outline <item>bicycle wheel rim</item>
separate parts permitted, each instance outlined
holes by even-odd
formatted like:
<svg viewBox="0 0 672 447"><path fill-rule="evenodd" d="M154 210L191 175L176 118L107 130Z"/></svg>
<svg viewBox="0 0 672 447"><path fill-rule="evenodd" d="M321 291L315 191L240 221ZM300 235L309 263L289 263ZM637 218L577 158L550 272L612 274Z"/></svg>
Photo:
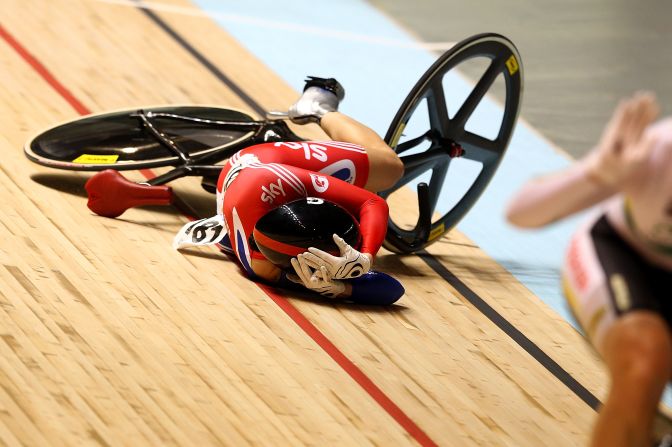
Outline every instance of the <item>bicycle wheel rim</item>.
<svg viewBox="0 0 672 447"><path fill-rule="evenodd" d="M243 111L215 106L195 105L173 105L169 106L154 106L141 108L127 109L88 115L53 126L41 132L29 140L24 147L24 153L31 161L51 168L80 171L97 171L105 169L132 170L178 165L180 161L176 155L168 153L164 150L161 156L133 159L128 160L118 156L122 145L115 143L113 150L108 151L97 142L88 147L84 137L65 152L58 153L59 149L45 150L45 141L58 138L60 133L74 132L96 134L96 122L102 121L128 118L139 110L147 111L168 111L183 112L187 110L192 114L201 114L205 112L229 116L244 123L255 123L254 119ZM223 144L205 145L188 153L190 157L198 157L222 151L222 159L226 158L230 152L229 148L235 147L253 136L254 130L231 132L227 137L223 132L221 140ZM146 138L158 148L161 144L153 138ZM128 149L132 151L133 145L129 144Z"/></svg>
<svg viewBox="0 0 672 447"><path fill-rule="evenodd" d="M421 243L416 240L418 230L405 228L395 222L394 216L390 217L385 247L395 252L406 253L418 250L434 242L451 229L464 217L481 195L494 175L503 157L514 130L522 97L523 69L517 49L507 38L497 34L482 34L465 39L446 52L423 74L404 101L392 122L385 137L386 142L398 153L404 142L400 139L407 125L424 100L428 109L430 131L437 131L442 139L455 141L463 146L467 154L475 155L481 164L480 171L453 206L438 219L433 219L427 240ZM453 117L449 117L443 83L444 77L465 62L476 58L484 58L490 61L485 73L474 86L462 105L458 107ZM500 124L493 141L487 140L466 130L470 118L488 93L494 81L501 77L505 91L505 97ZM434 179L436 172L447 169L452 159L445 150L445 156L425 165L425 171L416 167L407 171L401 181L390 190L383 192L380 196L387 197L425 172L432 171L432 180L441 181L441 185L429 185L433 195L429 200L435 204L446 177ZM475 97L475 103L470 103L471 95L479 89ZM487 145L487 151L472 143ZM466 103L467 113L459 114ZM437 149L435 144L427 150ZM467 156L466 160L476 161ZM437 111L440 106L445 109Z"/></svg>

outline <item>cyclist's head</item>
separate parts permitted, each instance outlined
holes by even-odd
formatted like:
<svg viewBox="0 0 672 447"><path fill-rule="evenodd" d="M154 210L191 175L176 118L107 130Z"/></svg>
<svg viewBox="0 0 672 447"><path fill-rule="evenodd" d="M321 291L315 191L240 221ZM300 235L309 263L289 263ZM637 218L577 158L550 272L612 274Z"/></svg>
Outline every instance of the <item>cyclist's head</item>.
<svg viewBox="0 0 672 447"><path fill-rule="evenodd" d="M290 259L306 251L308 247L314 247L338 255L339 251L333 239L333 234L337 234L353 247L358 247L361 237L357 220L346 210L335 203L318 198L309 197L296 200L280 206L268 212L258 220L253 231L254 241L259 250L270 262L283 269L291 268Z"/></svg>

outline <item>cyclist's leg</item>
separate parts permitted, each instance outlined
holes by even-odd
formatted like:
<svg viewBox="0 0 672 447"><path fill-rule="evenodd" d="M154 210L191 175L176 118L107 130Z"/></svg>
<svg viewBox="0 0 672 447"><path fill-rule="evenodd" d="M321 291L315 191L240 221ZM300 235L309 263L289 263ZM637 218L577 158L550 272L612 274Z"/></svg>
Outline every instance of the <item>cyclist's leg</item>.
<svg viewBox="0 0 672 447"><path fill-rule="evenodd" d="M363 188L367 181L369 173L369 163L367 151L361 146L350 143L331 141L303 141L281 142L265 143L249 147L241 151L237 155L253 155L260 163L273 163L291 166L332 176L351 184Z"/></svg>
<svg viewBox="0 0 672 447"><path fill-rule="evenodd" d="M669 327L667 307L659 290L669 290L670 274L655 268L639 257L613 230L604 217L594 223L590 222L582 227L574 237L568 250L564 272L565 291L571 307L590 340L604 359L609 370L611 381L609 393L594 428L592 446L621 445L649 445L653 421L664 386L672 371L672 340Z"/></svg>
<svg viewBox="0 0 672 447"><path fill-rule="evenodd" d="M247 154L253 154L261 163L276 163L293 166L330 175L373 192L378 192L391 187L396 183L403 173L403 165L398 157L375 132L343 114L333 112L326 114L321 123L328 128L327 133L335 140L322 142L314 141L264 143L246 148L240 151L231 159L234 160ZM229 168L225 167L217 188L221 188L222 179Z"/></svg>
<svg viewBox="0 0 672 447"><path fill-rule="evenodd" d="M397 155L382 139L376 132L352 118L339 112L330 112L323 116L320 124L322 128L333 140L353 143L363 146L367 151L369 163L369 176L364 188L376 192L391 188L401 178L404 168L402 163Z"/></svg>
<svg viewBox="0 0 672 447"><path fill-rule="evenodd" d="M321 127L333 141L355 144L364 147L368 155L368 167L369 174L366 183L358 186L363 186L370 191L377 192L391 188L401 177L403 173L403 164L394 151L386 144L382 138L371 129L354 119L337 111L339 103L343 98L345 92L341 85L334 79L329 79L309 77L302 95L289 109L289 117L294 123L301 124L309 122L319 123ZM312 166L306 169L316 170Z"/></svg>

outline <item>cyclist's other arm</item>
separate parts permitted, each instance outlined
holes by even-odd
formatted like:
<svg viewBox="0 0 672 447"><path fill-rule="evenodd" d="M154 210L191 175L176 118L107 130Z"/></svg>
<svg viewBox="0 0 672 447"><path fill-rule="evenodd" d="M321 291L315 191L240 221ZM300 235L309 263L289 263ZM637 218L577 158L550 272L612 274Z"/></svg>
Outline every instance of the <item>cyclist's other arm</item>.
<svg viewBox="0 0 672 447"><path fill-rule="evenodd" d="M363 189L337 179L329 178L329 187L325 191L315 194L325 199L339 204L356 217L359 223L362 240L360 252L368 256L371 262L382 245L386 234L389 211L387 203L379 196Z"/></svg>
<svg viewBox="0 0 672 447"><path fill-rule="evenodd" d="M259 259L253 258L251 261L251 267L254 274L258 277L266 281L271 283L275 283L279 282L281 278L282 270L275 265L269 261L265 259Z"/></svg>
<svg viewBox="0 0 672 447"><path fill-rule="evenodd" d="M563 171L558 172L545 177L534 179L525 184L509 203L506 212L507 220L514 225L521 227L535 228L544 226L596 204L607 198L616 192L615 188L607 187L593 179L584 163L578 163Z"/></svg>

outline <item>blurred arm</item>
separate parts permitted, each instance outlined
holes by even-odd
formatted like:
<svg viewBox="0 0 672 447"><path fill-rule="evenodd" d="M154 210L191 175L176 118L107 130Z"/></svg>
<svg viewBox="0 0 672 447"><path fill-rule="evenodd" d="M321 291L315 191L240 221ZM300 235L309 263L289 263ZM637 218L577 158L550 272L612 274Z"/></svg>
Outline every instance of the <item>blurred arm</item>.
<svg viewBox="0 0 672 447"><path fill-rule="evenodd" d="M598 203L632 184L643 171L656 140L653 134L645 130L658 114L659 109L654 96L646 93L638 93L631 98L622 101L615 110L597 145L584 159L565 170L547 177L528 182L509 204L506 214L508 221L515 225L525 227L540 227L575 213Z"/></svg>
<svg viewBox="0 0 672 447"><path fill-rule="evenodd" d="M531 180L516 194L507 207L506 214L507 220L514 225L521 227L541 227L594 205L602 201L617 192L616 188L608 186L593 178L585 163L580 162L563 171L544 177Z"/></svg>

